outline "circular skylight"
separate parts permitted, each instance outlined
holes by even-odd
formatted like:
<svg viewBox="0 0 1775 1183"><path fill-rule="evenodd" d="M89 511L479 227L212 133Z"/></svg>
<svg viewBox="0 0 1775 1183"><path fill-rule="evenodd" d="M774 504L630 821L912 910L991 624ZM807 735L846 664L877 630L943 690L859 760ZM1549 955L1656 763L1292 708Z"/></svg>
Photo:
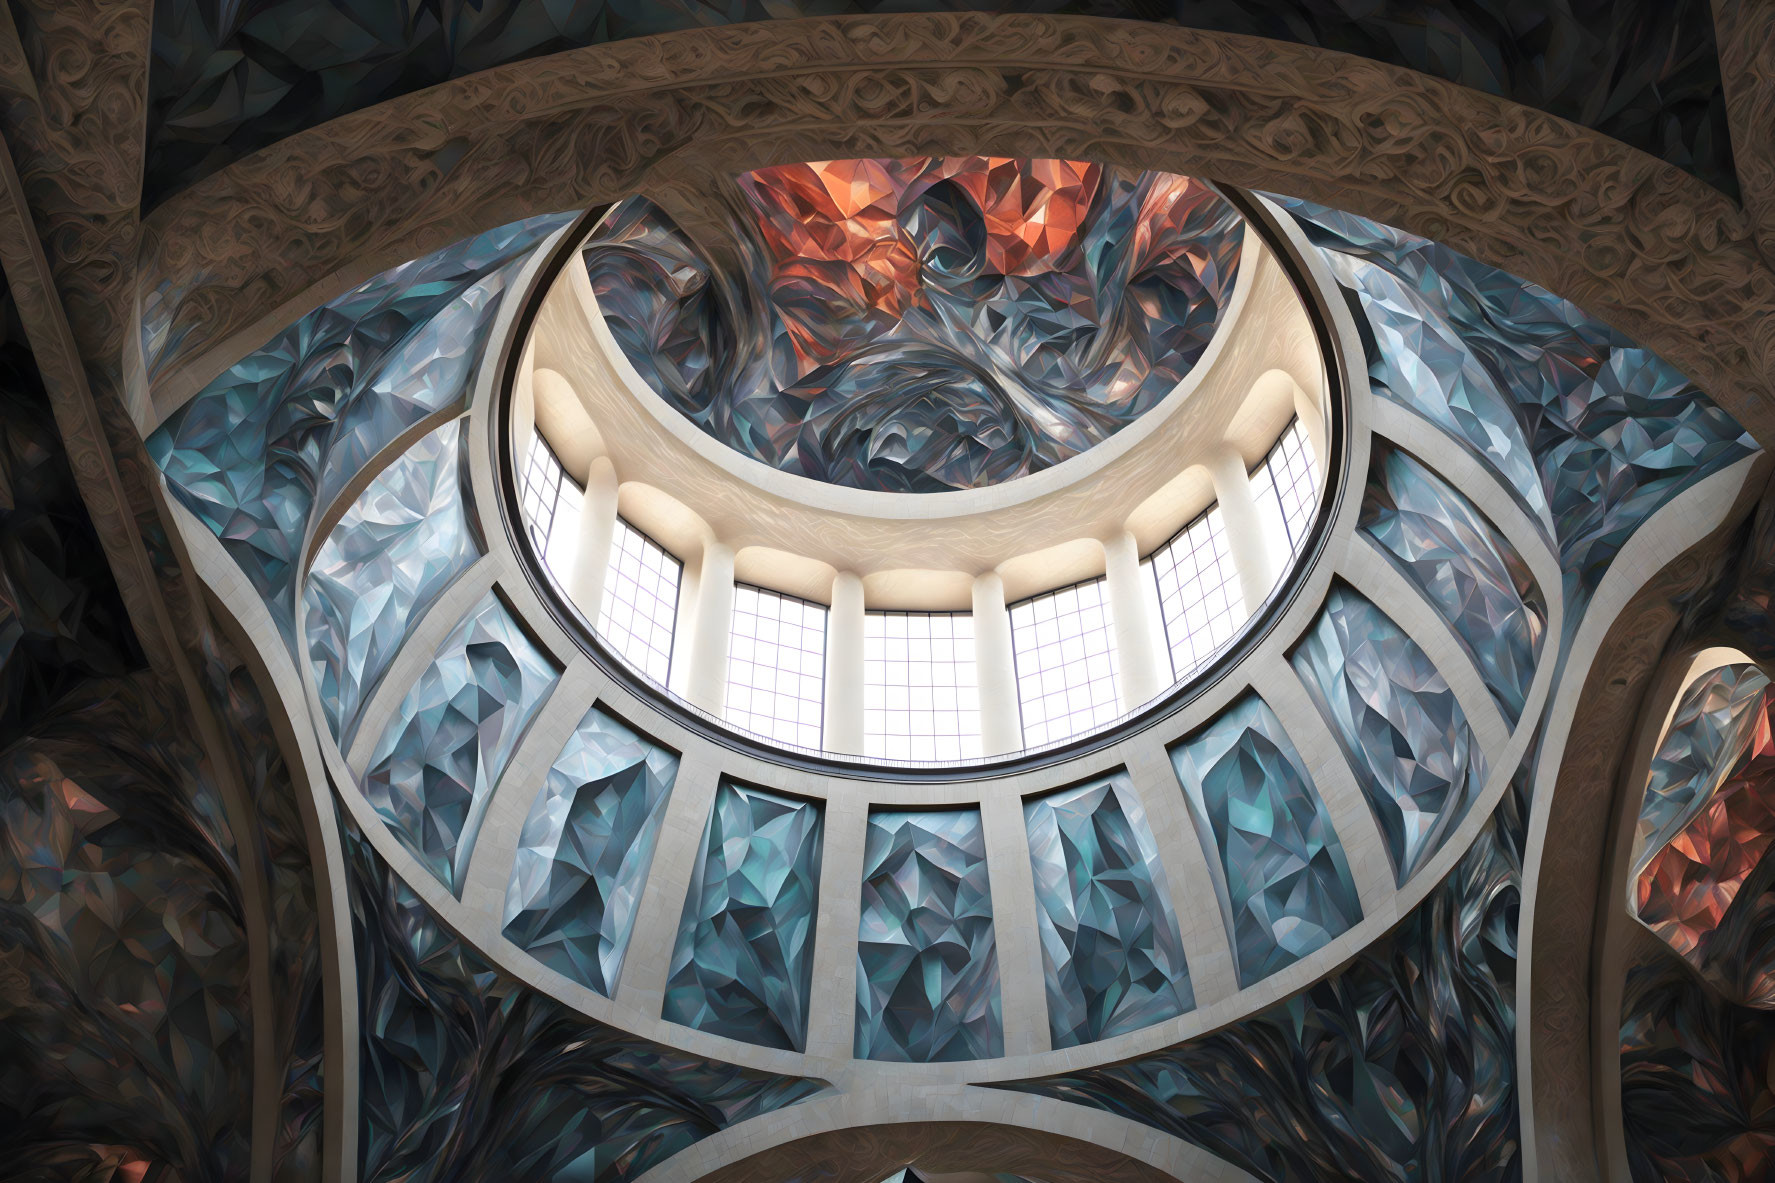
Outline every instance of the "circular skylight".
<svg viewBox="0 0 1775 1183"><path fill-rule="evenodd" d="M722 216L633 198L612 210L549 286L535 317L511 404L514 478L530 552L600 652L665 696L727 729L794 753L948 768L1054 751L1107 732L1215 668L1288 585L1306 549L1330 469L1326 362L1286 254L1246 225L1225 196L1192 179L1063 161L967 159L823 162L746 173L715 203ZM1009 487L982 487L1057 466L1164 402L1164 407L1089 458ZM712 434L773 468L752 464L706 438ZM850 484L838 490L784 472Z"/></svg>
<svg viewBox="0 0 1775 1183"><path fill-rule="evenodd" d="M916 157L813 162L760 169L713 188L695 209L669 211L645 197L631 198L606 220L584 253L595 297L611 333L644 382L701 430L738 452L784 472L866 491L928 493L990 486L1046 469L1097 445L1157 405L1201 359L1230 301L1241 260L1244 221L1226 200L1197 179L1065 160L973 157Z"/></svg>

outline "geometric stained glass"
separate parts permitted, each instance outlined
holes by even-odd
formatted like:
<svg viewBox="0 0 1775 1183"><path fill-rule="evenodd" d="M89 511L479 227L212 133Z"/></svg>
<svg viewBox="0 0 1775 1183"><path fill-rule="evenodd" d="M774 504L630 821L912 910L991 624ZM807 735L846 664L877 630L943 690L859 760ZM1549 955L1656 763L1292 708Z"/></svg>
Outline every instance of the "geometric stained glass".
<svg viewBox="0 0 1775 1183"><path fill-rule="evenodd" d="M314 557L303 592L307 643L317 691L333 734L348 749L355 735L361 706L422 614L481 553L480 541L473 526L460 447L462 420L451 420L420 440L382 471L345 513Z"/></svg>
<svg viewBox="0 0 1775 1183"><path fill-rule="evenodd" d="M1069 1047L1133 1031L1193 1009L1194 998L1164 874L1141 806L1125 770L1104 778L1028 801L1025 806L1053 1047Z"/></svg>
<svg viewBox="0 0 1775 1183"><path fill-rule="evenodd" d="M433 661L406 696L376 746L363 779L363 793L397 838L449 888L459 889L486 803L529 721L560 676L560 669L527 636L495 593L490 591L444 642Z"/></svg>
<svg viewBox="0 0 1775 1183"><path fill-rule="evenodd" d="M508 284L523 266L518 260L573 217L553 213L505 225L387 270L293 322L179 408L145 442L172 495L213 533L263 599L278 627L293 641L299 561L312 520L368 459L414 424L466 398ZM144 351L153 357L162 343L145 315Z"/></svg>
<svg viewBox="0 0 1775 1183"><path fill-rule="evenodd" d="M1331 1181L1507 1183L1523 1178L1518 1113L1517 990L1520 896L1527 823L1526 777L1519 777L1451 872L1393 928L1332 973L1243 1018L1162 1048L1094 1067L1081 1056L1052 1075L991 1086L1055 1099L1131 1120L1206 1149L1248 1178L1284 1183Z"/></svg>
<svg viewBox="0 0 1775 1183"><path fill-rule="evenodd" d="M679 756L640 737L596 706L589 710L557 757L523 827L505 904L503 935L550 967L608 997L614 990L663 815L678 770Z"/></svg>
<svg viewBox="0 0 1775 1183"><path fill-rule="evenodd" d="M1292 214L1359 314L1371 384L1376 393L1423 416L1497 472L1555 544L1564 575L1567 629L1575 628L1583 606L1628 537L1659 507L1694 482L1756 451L1756 444L1727 413L1656 355L1543 288L1405 231L1298 199L1274 198Z"/></svg>
<svg viewBox="0 0 1775 1183"><path fill-rule="evenodd" d="M805 1049L822 844L821 806L722 779L707 822L701 853L686 897L664 997L663 1018L705 1031L768 1047L799 1051Z"/></svg>
<svg viewBox="0 0 1775 1183"><path fill-rule="evenodd" d="M1636 852L1633 906L1638 920L1698 968L1704 968L1711 937L1775 840L1775 738L1770 717L1775 701L1768 679L1757 667L1741 665L1703 675L1685 696L1653 762L1641 816L1642 849Z"/></svg>
<svg viewBox="0 0 1775 1183"><path fill-rule="evenodd" d="M857 953L854 1055L860 1059L924 1063L989 1058L1003 1055L1003 1033L994 930L981 815L977 809L933 811L871 811L868 820Z"/></svg>
<svg viewBox="0 0 1775 1183"><path fill-rule="evenodd" d="M660 209L637 197L614 209L584 252L593 290L610 332L646 383L701 430L747 457L804 477L864 489L916 494L988 486L1048 468L1097 444L1159 403L1203 355L1233 293L1243 243L1243 221L1232 205L1200 180L1066 160L960 156L838 160L764 167L710 188L725 250L712 259Z"/></svg>
<svg viewBox="0 0 1775 1183"><path fill-rule="evenodd" d="M1765 712L1771 680L1756 663L1743 662L1716 667L1701 674L1685 689L1669 721L1650 766L1635 833L1632 866L1636 872L1683 828L1710 800L1752 738L1760 715Z"/></svg>
<svg viewBox="0 0 1775 1183"><path fill-rule="evenodd" d="M359 1104L358 1178L365 1183L421 1183L548 1180L554 1183L630 1183L704 1137L827 1091L824 1081L752 1069L666 1046L585 1017L494 965L430 908L347 820L343 824L349 898L358 974L357 1010L362 1086Z"/></svg>
<svg viewBox="0 0 1775 1183"><path fill-rule="evenodd" d="M1319 617L1291 656L1295 670L1337 738L1376 817L1394 867L1396 883L1402 886L1442 844L1484 786L1486 760L1451 689L1423 650L1372 603L1342 584L1334 584Z"/></svg>
<svg viewBox="0 0 1775 1183"><path fill-rule="evenodd" d="M1344 854L1324 806L1275 714L1256 693L1247 693L1189 739L1170 748L1174 768L1184 788L1210 868L1217 876L1241 986L1250 986L1330 942L1361 919L1362 911Z"/></svg>
<svg viewBox="0 0 1775 1183"><path fill-rule="evenodd" d="M1512 728L1520 718L1546 633L1548 611L1541 591L1516 548L1461 494L1411 456L1376 439L1358 527L1424 595L1460 639Z"/></svg>

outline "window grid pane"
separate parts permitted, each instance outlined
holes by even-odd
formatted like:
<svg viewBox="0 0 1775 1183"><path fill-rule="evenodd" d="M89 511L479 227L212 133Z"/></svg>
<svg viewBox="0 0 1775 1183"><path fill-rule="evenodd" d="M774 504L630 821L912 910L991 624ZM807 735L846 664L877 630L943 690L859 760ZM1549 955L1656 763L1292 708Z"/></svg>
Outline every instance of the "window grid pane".
<svg viewBox="0 0 1775 1183"><path fill-rule="evenodd" d="M521 487L522 514L537 554L546 555L554 528L563 485L573 483L566 479L563 467L539 432L533 436L523 468Z"/></svg>
<svg viewBox="0 0 1775 1183"><path fill-rule="evenodd" d="M1216 503L1151 555L1150 563L1157 586L1174 679L1187 678L1214 657L1236 634L1249 615L1238 579L1221 509Z"/></svg>
<svg viewBox="0 0 1775 1183"><path fill-rule="evenodd" d="M634 668L657 684L666 685L669 675L682 565L660 546L618 516L615 525L597 627L600 638Z"/></svg>
<svg viewBox="0 0 1775 1183"><path fill-rule="evenodd" d="M1317 505L1317 475L1315 461L1301 421L1297 416L1251 476L1253 496L1261 503L1267 498L1277 506L1287 536L1289 553L1297 555L1304 542Z"/></svg>
<svg viewBox="0 0 1775 1183"><path fill-rule="evenodd" d="M1115 720L1121 713L1117 689L1118 664L1112 639L1112 624L1105 583L1102 578L1027 599L1009 608L1024 744L1028 749L1062 741Z"/></svg>
<svg viewBox="0 0 1775 1183"><path fill-rule="evenodd" d="M864 700L865 756L910 760L962 760L983 755L972 615L967 613L868 612L864 618Z"/></svg>
<svg viewBox="0 0 1775 1183"><path fill-rule="evenodd" d="M742 584L736 584L727 670L726 719L737 726L780 743L819 751L822 741L824 664L827 608L809 601Z"/></svg>

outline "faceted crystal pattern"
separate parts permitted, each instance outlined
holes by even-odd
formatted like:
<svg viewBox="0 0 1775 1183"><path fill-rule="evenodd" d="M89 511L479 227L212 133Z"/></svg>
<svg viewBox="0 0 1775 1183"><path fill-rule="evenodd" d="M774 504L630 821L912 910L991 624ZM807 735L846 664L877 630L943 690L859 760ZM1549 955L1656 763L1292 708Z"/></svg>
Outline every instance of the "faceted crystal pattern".
<svg viewBox="0 0 1775 1183"><path fill-rule="evenodd" d="M665 1019L746 1042L798 1051L805 1049L821 856L822 816L818 805L722 780L707 824L701 856L690 886L672 958L663 1011Z"/></svg>
<svg viewBox="0 0 1775 1183"><path fill-rule="evenodd" d="M1194 998L1175 917L1151 832L1126 772L1118 772L1104 779L1033 800L1025 805L1053 1047L1069 1047L1133 1031L1193 1009Z"/></svg>
<svg viewBox="0 0 1775 1183"><path fill-rule="evenodd" d="M296 566L310 521L373 456L404 429L463 399L486 342L502 291L520 265L517 260L572 217L562 213L515 222L383 273L297 321L223 374L170 417L148 440L149 452L178 500L215 534L261 596L288 639L293 633ZM152 359L163 346L150 301L144 315L145 350Z"/></svg>
<svg viewBox="0 0 1775 1183"><path fill-rule="evenodd" d="M681 1052L585 1018L494 968L459 939L381 860L348 820L343 823L356 956L360 1023L359 1178L368 1183L443 1183L456 1180L556 1180L577 1183L625 1183L714 1132L829 1091L824 1081L773 1074Z"/></svg>
<svg viewBox="0 0 1775 1183"><path fill-rule="evenodd" d="M248 986L250 940L234 838L223 820L221 790L209 775L209 756L191 737L164 681L145 671L120 677L90 677L32 713L26 732L10 734L0 754L0 1125L7 1177L16 1180L246 1180L251 1162L254 1019L258 1008L274 1005ZM26 560L7 559L9 596L19 575L51 578ZM30 656L23 644L2 655L5 673L16 679ZM10 604L0 605L12 635L39 627Z"/></svg>
<svg viewBox="0 0 1775 1183"><path fill-rule="evenodd" d="M525 634L496 595L490 591L477 608L449 635L432 662L402 702L374 750L362 785L365 796L403 844L448 887L458 888L470 855L485 804L528 722L559 678L560 670Z"/></svg>
<svg viewBox="0 0 1775 1183"><path fill-rule="evenodd" d="M347 510L317 553L304 588L307 644L319 699L335 738L347 748L355 734L361 706L418 620L447 586L481 554L480 541L470 519L469 495L460 443L461 421L453 420L433 431L385 469Z"/></svg>
<svg viewBox="0 0 1775 1183"><path fill-rule="evenodd" d="M1424 651L1367 599L1338 583L1332 587L1322 612L1291 657L1293 667L1333 731L1381 827L1399 886L1404 884L1442 844L1483 788L1487 764L1452 690Z"/></svg>
<svg viewBox="0 0 1775 1183"><path fill-rule="evenodd" d="M677 754L641 738L596 706L587 712L554 763L523 827L505 904L504 936L551 968L607 996L613 994L665 808L680 763Z"/></svg>
<svg viewBox="0 0 1775 1183"><path fill-rule="evenodd" d="M1769 711L1770 680L1756 664L1738 663L1704 672L1685 689L1650 765L1634 839L1633 868L1636 873L1684 827L1713 797L1753 738L1760 718Z"/></svg>
<svg viewBox="0 0 1775 1183"><path fill-rule="evenodd" d="M1376 440L1358 526L1417 587L1448 624L1473 660L1511 727L1519 721L1545 639L1548 612L1542 592L1519 553L1467 499L1414 458Z"/></svg>
<svg viewBox="0 0 1775 1183"><path fill-rule="evenodd" d="M1692 689L1661 745L1649 779L1648 799L1654 808L1650 820L1642 810L1642 824L1661 822L1652 837L1675 831L1666 843L1639 852L1634 902L1639 920L1700 969L1707 937L1719 927L1750 876L1775 842L1775 743L1770 716L1775 700L1766 678L1751 676L1740 668L1735 686L1728 676ZM1684 789L1669 782L1686 767L1693 769L1691 787Z"/></svg>
<svg viewBox="0 0 1775 1183"><path fill-rule="evenodd" d="M1583 605L1624 542L1659 506L1703 477L1755 451L1755 444L1734 420L1661 359L1541 288L1405 232L1298 200L1278 199L1294 214L1365 321L1370 379L1377 393L1421 413L1496 469L1555 541L1565 575L1568 621L1575 627Z"/></svg>
<svg viewBox="0 0 1775 1183"><path fill-rule="evenodd" d="M1626 1154L1634 1183L1760 1183L1775 1176L1775 1133L1768 1116L1775 1111L1775 1027L1767 1010L1740 1004L1668 957L1658 957L1631 969L1627 974L1620 1020L1620 1106Z"/></svg>
<svg viewBox="0 0 1775 1183"><path fill-rule="evenodd" d="M1047 159L917 158L822 161L761 169L739 177L722 212L732 259L714 264L658 209L637 197L617 210L585 253L593 287L612 333L645 381L702 430L743 454L787 472L856 488L926 493L990 485L1047 468L1102 441L1156 405L1203 355L1234 288L1244 227L1234 208L1199 181L1163 173L1124 174L1093 164Z"/></svg>
<svg viewBox="0 0 1775 1183"><path fill-rule="evenodd" d="M931 1062L992 1058L1003 1054L1001 1002L983 829L978 810L873 812L869 816L864 862L856 976L857 1008L854 1053L860 1059Z"/></svg>
<svg viewBox="0 0 1775 1183"><path fill-rule="evenodd" d="M1254 693L1234 703L1194 737L1170 749L1172 761L1190 804L1204 851L1220 878L1221 904L1230 930L1241 986L1250 986L1326 944L1361 919L1361 909L1342 848L1320 799L1274 712Z"/></svg>
<svg viewBox="0 0 1775 1183"><path fill-rule="evenodd" d="M1462 860L1401 923L1339 971L1260 1013L1156 1053L1116 1064L995 1086L1062 1100L1128 1118L1200 1146L1260 1179L1283 1183L1325 1180L1514 1180L1522 1178L1516 1072L1517 929L1527 808L1526 781L1519 778Z"/></svg>

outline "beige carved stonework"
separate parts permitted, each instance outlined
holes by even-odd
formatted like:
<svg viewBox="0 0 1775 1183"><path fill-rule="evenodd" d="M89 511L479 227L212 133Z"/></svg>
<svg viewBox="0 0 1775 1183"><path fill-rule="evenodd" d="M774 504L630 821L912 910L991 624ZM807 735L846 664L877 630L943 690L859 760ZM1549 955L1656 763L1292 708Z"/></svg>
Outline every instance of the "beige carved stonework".
<svg viewBox="0 0 1775 1183"><path fill-rule="evenodd" d="M911 1122L823 1133L766 1150L704 1176L698 1183L775 1183L795 1179L816 1179L833 1183L878 1183L900 1166L912 1166L928 1176L994 1177L999 1174L1021 1175L1051 1183L1176 1183L1172 1175L1111 1148L1033 1129L961 1121L953 1122Z"/></svg>
<svg viewBox="0 0 1775 1183"><path fill-rule="evenodd" d="M1713 7L1734 160L1744 201L1766 260L1775 266L1775 0L1714 0Z"/></svg>
<svg viewBox="0 0 1775 1183"><path fill-rule="evenodd" d="M80 490L138 640L168 699L184 703L189 737L204 753L234 834L257 833L260 816L205 686L205 678L238 665L231 646L213 631L199 586L181 563L177 532L164 524L155 471L128 406L127 366L140 360L136 350L134 300L150 33L149 0L20 0L0 16L0 130L8 156L0 180L0 255ZM257 842L243 841L234 848L248 948L254 1082L252 1166L254 1177L268 1176L283 1089L270 973L268 884ZM158 564L147 540L166 539Z"/></svg>
<svg viewBox="0 0 1775 1183"><path fill-rule="evenodd" d="M1766 373L1775 351L1775 276L1760 258L1745 213L1703 182L1602 135L1490 96L1374 62L1260 39L1097 19L944 14L810 19L695 30L579 50L481 73L336 120L241 161L160 206L147 223L139 290L144 307L169 322L176 347L150 359L155 421L285 321L385 267L519 216L612 200L644 188L654 166L677 153L716 173L809 159L938 152L1075 157L1178 172L1311 198L1416 231L1544 285L1663 354L1764 438L1775 426Z"/></svg>

